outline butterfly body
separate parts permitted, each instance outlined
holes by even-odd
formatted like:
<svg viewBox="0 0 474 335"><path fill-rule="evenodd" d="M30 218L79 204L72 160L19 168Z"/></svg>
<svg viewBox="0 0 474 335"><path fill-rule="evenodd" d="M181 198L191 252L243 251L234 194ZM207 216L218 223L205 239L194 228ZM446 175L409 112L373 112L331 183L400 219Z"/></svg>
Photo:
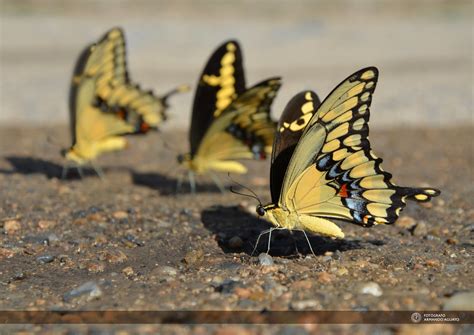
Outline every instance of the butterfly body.
<svg viewBox="0 0 474 335"><path fill-rule="evenodd" d="M336 87L322 103L314 92L308 91L298 94L289 102L282 115L278 127L272 153L272 163L270 172L272 204L257 207L257 213L272 223L275 227L293 230L301 230L336 238L343 238L345 233L331 220L336 219L352 222L367 227L379 224L393 224L406 204L406 200L427 201L441 192L432 188L400 187L391 182L392 176L381 168L382 159L378 158L371 149L368 134L369 108L378 77L378 69L371 67L359 71L349 77Z"/></svg>

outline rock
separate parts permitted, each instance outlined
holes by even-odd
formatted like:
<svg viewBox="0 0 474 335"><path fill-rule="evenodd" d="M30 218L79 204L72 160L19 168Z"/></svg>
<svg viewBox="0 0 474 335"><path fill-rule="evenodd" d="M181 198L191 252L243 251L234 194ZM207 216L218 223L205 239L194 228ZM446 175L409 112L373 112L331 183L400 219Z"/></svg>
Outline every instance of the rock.
<svg viewBox="0 0 474 335"><path fill-rule="evenodd" d="M98 284L92 281L90 281L83 284L77 288L70 291L65 294L64 293L63 299L65 302L69 302L76 298L78 298L84 296L87 302L95 299L99 299L102 295L103 294L101 289Z"/></svg>
<svg viewBox="0 0 474 335"><path fill-rule="evenodd" d="M124 237L125 241L131 242L133 247L136 245L137 246L144 246L146 242L138 240L139 239L135 236L131 234L128 234Z"/></svg>
<svg viewBox="0 0 474 335"><path fill-rule="evenodd" d="M228 243L228 246L233 249L239 249L241 248L243 244L243 240L238 236L235 236L231 238Z"/></svg>
<svg viewBox="0 0 474 335"><path fill-rule="evenodd" d="M13 235L20 231L21 227L21 225L19 221L17 220L8 220L4 222L4 231L5 231L7 235Z"/></svg>
<svg viewBox="0 0 474 335"><path fill-rule="evenodd" d="M184 258L183 260L186 264L191 265L199 262L203 259L204 253L202 249L197 249L199 250L194 250L187 253Z"/></svg>
<svg viewBox="0 0 474 335"><path fill-rule="evenodd" d="M427 225L424 221L420 221L416 226L413 231L413 235L416 236L424 236L428 234L428 230Z"/></svg>
<svg viewBox="0 0 474 335"><path fill-rule="evenodd" d="M242 282L231 279L226 279L221 283L216 286L215 285L215 290L218 292L225 294L229 294L234 293L234 290L238 287L243 287L243 283L240 283Z"/></svg>
<svg viewBox="0 0 474 335"><path fill-rule="evenodd" d="M264 283L262 287L264 291L272 296L273 298L281 296L283 293L287 291L286 287L276 282L273 278L269 277L267 278L266 278Z"/></svg>
<svg viewBox="0 0 474 335"><path fill-rule="evenodd" d="M358 291L362 294L367 294L372 295L377 297L382 296L383 292L381 288L378 283L373 282L369 282L361 285Z"/></svg>
<svg viewBox="0 0 474 335"><path fill-rule="evenodd" d="M460 264L450 264L446 265L445 271L448 273L454 272L462 269L464 267Z"/></svg>
<svg viewBox="0 0 474 335"><path fill-rule="evenodd" d="M100 262L92 262L88 264L87 265L86 267L88 271L92 273L97 273L102 272L105 270L105 266L104 263Z"/></svg>
<svg viewBox="0 0 474 335"><path fill-rule="evenodd" d="M301 280L299 281L293 282L291 285L291 290L309 290L311 289L313 285L313 281L311 280Z"/></svg>
<svg viewBox="0 0 474 335"><path fill-rule="evenodd" d="M273 259L269 254L265 253L260 253L262 254L259 254L258 258L260 265L265 266L270 266L274 265L274 263Z"/></svg>
<svg viewBox="0 0 474 335"><path fill-rule="evenodd" d="M178 274L178 270L170 266L159 266L155 268L150 272L149 276L153 282L154 281L156 280L159 282L167 282L172 281L174 277Z"/></svg>
<svg viewBox="0 0 474 335"><path fill-rule="evenodd" d="M246 299L250 297L252 293L250 289L241 287L236 287L234 290L234 292L239 298Z"/></svg>
<svg viewBox="0 0 474 335"><path fill-rule="evenodd" d="M129 218L128 217L128 213L125 211L117 211L112 214L113 218L118 219L116 220L121 220Z"/></svg>
<svg viewBox="0 0 474 335"><path fill-rule="evenodd" d="M128 266L130 267L125 267L127 268L122 269L122 273L128 277L130 277L134 275L135 273L132 267Z"/></svg>
<svg viewBox="0 0 474 335"><path fill-rule="evenodd" d="M294 310L303 310L312 309L310 310L316 309L320 309L321 307L320 303L317 300L313 299L307 299L309 300L305 300L295 301L290 303L290 308Z"/></svg>
<svg viewBox="0 0 474 335"><path fill-rule="evenodd" d="M107 262L112 264L121 263L128 259L125 253L117 249L113 249L115 250L107 250L102 252L99 256L99 260L103 261L107 261Z"/></svg>
<svg viewBox="0 0 474 335"><path fill-rule="evenodd" d="M416 224L416 220L409 216L402 216L395 222L395 226L408 230L412 229L417 223Z"/></svg>
<svg viewBox="0 0 474 335"><path fill-rule="evenodd" d="M339 276L347 275L349 272L347 268L343 267L341 267L336 270L335 274Z"/></svg>
<svg viewBox="0 0 474 335"><path fill-rule="evenodd" d="M48 220L40 220L38 223L38 227L42 230L44 230L49 229L53 227L57 224L56 221Z"/></svg>
<svg viewBox="0 0 474 335"><path fill-rule="evenodd" d="M443 306L443 310L448 311L474 311L474 290L469 292L463 292L455 294L446 301Z"/></svg>
<svg viewBox="0 0 474 335"><path fill-rule="evenodd" d="M0 247L0 259L5 258L10 258L14 256L15 252L6 248Z"/></svg>
<svg viewBox="0 0 474 335"><path fill-rule="evenodd" d="M23 280L27 278L27 274L24 272L18 272L14 274L11 278L12 281L18 281Z"/></svg>
<svg viewBox="0 0 474 335"><path fill-rule="evenodd" d="M164 266L160 268L160 273L164 274L165 275L172 276L176 276L178 272L176 269L170 266Z"/></svg>
<svg viewBox="0 0 474 335"><path fill-rule="evenodd" d="M327 256L323 256L321 260L323 262L327 262L332 260L332 256L328 255Z"/></svg>
<svg viewBox="0 0 474 335"><path fill-rule="evenodd" d="M318 281L321 283L329 283L333 281L333 276L330 274L326 272L320 272L318 276Z"/></svg>
<svg viewBox="0 0 474 335"><path fill-rule="evenodd" d="M425 262L426 266L433 267L440 267L440 261L435 259L430 259Z"/></svg>
<svg viewBox="0 0 474 335"><path fill-rule="evenodd" d="M42 264L50 263L54 261L55 257L51 255L41 255L36 258L37 261Z"/></svg>

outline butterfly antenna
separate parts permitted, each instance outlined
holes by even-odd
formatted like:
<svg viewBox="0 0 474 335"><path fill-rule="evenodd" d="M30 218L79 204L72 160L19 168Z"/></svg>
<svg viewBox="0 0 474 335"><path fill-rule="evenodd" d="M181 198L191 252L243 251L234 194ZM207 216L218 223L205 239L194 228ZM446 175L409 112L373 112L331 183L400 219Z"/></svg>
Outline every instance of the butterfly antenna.
<svg viewBox="0 0 474 335"><path fill-rule="evenodd" d="M256 199L259 203L259 205L263 205L261 201L255 192L249 188L233 179L230 175L230 173L228 173L228 177L232 182L241 187L249 191L251 194L240 193L240 192L234 190L232 186L230 187L230 191L235 194L236 194L249 197Z"/></svg>
<svg viewBox="0 0 474 335"><path fill-rule="evenodd" d="M164 148L165 148L175 153L176 154L180 153L179 152L176 148L172 147L163 137L164 136L159 136L158 138L162 141Z"/></svg>
<svg viewBox="0 0 474 335"><path fill-rule="evenodd" d="M183 84L169 91L163 95L162 96L161 98L164 102L166 105L166 100L171 96L178 93L184 93L190 91L190 86L186 84Z"/></svg>

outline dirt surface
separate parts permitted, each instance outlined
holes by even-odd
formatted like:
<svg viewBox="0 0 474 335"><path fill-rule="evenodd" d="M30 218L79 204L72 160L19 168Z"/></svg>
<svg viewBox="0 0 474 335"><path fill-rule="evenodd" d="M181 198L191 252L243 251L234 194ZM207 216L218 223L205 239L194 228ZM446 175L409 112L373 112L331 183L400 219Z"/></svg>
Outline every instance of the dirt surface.
<svg viewBox="0 0 474 335"><path fill-rule="evenodd" d="M67 127L50 128L1 128L0 134L0 309L67 310L264 310L441 310L452 295L473 290L472 265L474 218L474 188L472 182L473 148L471 127L447 129L398 129L371 132L371 139L376 153L385 159L383 167L394 175L396 184L411 186L433 186L442 190L442 195L424 207L410 202L397 224L366 229L349 223L341 223L347 239L339 241L313 236L309 237L317 256L312 256L303 235L281 232L273 234L270 254L273 265L263 266L257 255L266 251L267 237L263 238L255 254L251 255L259 233L270 226L254 216L255 201L231 193L221 194L207 178L199 179L198 194L174 194L178 170L175 160L176 150L185 151L187 144L185 131L178 131L131 138L129 150L104 156L99 162L107 176L103 182L89 169L82 181L73 170L65 182L59 179L63 162L56 143L68 143ZM260 195L264 202L269 200L268 162L250 162L248 176L233 176ZM88 282L89 289L79 293L73 290ZM164 147L161 138L165 138L171 150ZM226 184L231 185L226 175Z"/></svg>

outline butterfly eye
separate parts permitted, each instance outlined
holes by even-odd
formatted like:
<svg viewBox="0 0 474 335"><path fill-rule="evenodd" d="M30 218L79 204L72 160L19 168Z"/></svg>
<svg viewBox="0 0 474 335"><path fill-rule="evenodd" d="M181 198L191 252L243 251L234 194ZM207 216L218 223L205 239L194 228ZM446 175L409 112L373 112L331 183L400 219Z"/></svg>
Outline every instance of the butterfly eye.
<svg viewBox="0 0 474 335"><path fill-rule="evenodd" d="M264 210L263 206L259 205L256 207L256 211L259 216L264 216L265 214L265 208Z"/></svg>
<svg viewBox="0 0 474 335"><path fill-rule="evenodd" d="M177 157L177 160L179 164L183 163L184 161L184 156L183 154L179 154Z"/></svg>

